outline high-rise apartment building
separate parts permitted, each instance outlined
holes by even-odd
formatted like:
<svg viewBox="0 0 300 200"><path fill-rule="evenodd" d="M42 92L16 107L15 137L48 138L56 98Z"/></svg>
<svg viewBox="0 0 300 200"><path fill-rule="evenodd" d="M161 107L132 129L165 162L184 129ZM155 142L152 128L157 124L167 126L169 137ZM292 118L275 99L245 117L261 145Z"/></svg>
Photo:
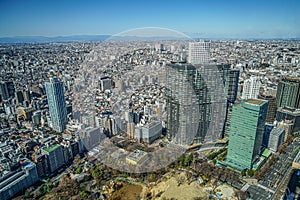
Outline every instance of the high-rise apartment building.
<svg viewBox="0 0 300 200"><path fill-rule="evenodd" d="M233 107L232 117L231 121L229 139L228 151L226 159L226 164L241 171L245 169L251 169L260 152L263 138L264 128L267 113L268 105L268 101L253 99L243 100L240 104L235 104Z"/></svg>
<svg viewBox="0 0 300 200"><path fill-rule="evenodd" d="M257 99L259 92L261 84L260 80L256 77L250 77L249 79L245 80L243 86L242 99Z"/></svg>
<svg viewBox="0 0 300 200"><path fill-rule="evenodd" d="M52 127L55 131L60 132L64 131L67 123L67 115L66 104L64 94L64 87L62 82L57 79L59 78L51 78L50 81L45 84L46 92L48 101L50 117L51 119Z"/></svg>
<svg viewBox="0 0 300 200"><path fill-rule="evenodd" d="M209 49L210 45L208 42L202 41L198 41L200 42L191 42L189 43L188 58L188 62L192 64L208 64L209 62L210 57L209 53Z"/></svg>
<svg viewBox="0 0 300 200"><path fill-rule="evenodd" d="M276 98L277 103L277 107L283 107L285 106L293 108L300 108L300 79L287 77L289 78L284 78L283 80L278 83Z"/></svg>

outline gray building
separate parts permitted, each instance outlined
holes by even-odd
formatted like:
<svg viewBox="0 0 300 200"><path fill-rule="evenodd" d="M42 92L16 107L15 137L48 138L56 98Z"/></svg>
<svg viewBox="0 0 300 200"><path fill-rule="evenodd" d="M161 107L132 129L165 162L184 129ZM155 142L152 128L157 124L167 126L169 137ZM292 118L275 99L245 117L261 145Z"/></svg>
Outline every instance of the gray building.
<svg viewBox="0 0 300 200"><path fill-rule="evenodd" d="M48 102L51 121L52 127L55 131L60 132L64 131L66 127L67 121L67 116L66 103L64 95L64 88L63 83L58 80L58 78L51 78L50 81L45 84L46 91Z"/></svg>
<svg viewBox="0 0 300 200"><path fill-rule="evenodd" d="M276 98L278 107L283 107L285 106L293 108L300 108L300 79L288 77L287 77L278 83Z"/></svg>
<svg viewBox="0 0 300 200"><path fill-rule="evenodd" d="M205 64L209 63L210 55L209 49L210 47L210 43L204 41L200 41L198 42L190 42L189 45L188 58L188 62L192 64L201 64L205 63Z"/></svg>
<svg viewBox="0 0 300 200"><path fill-rule="evenodd" d="M99 144L101 139L102 139L106 136L103 134L103 130L98 127L96 128L89 127L85 129L79 131L79 135L84 149L87 150L89 150L93 148Z"/></svg>
<svg viewBox="0 0 300 200"><path fill-rule="evenodd" d="M47 148L43 148L42 151L43 153L47 155L47 160L49 168L50 173L52 173L59 169L61 167L65 164L65 161L62 146L57 144L52 146L51 146Z"/></svg>
<svg viewBox="0 0 300 200"><path fill-rule="evenodd" d="M276 121L281 122L281 121L285 121L287 120L291 122L292 126L292 133L295 133L300 132L300 109L291 108L287 107L281 107L277 109L276 116Z"/></svg>
<svg viewBox="0 0 300 200"><path fill-rule="evenodd" d="M105 91L105 90L113 88L112 87L112 79L109 77L101 77L99 81L100 81L100 87L101 91Z"/></svg>
<svg viewBox="0 0 300 200"><path fill-rule="evenodd" d="M18 169L8 173L0 178L0 199L3 200L10 199L16 194L32 185L38 181L38 176L35 164L31 162L27 161Z"/></svg>
<svg viewBox="0 0 300 200"><path fill-rule="evenodd" d="M6 82L2 81L0 83L0 102L4 100L7 100L9 98L9 94L8 89Z"/></svg>
<svg viewBox="0 0 300 200"><path fill-rule="evenodd" d="M215 142L222 137L222 133L226 112L226 97L224 91L224 86L221 73L218 69L216 65L194 65L186 63L172 63L167 65L166 70L166 86L167 130L167 135L170 140L181 145L190 145L193 143L208 143Z"/></svg>
<svg viewBox="0 0 300 200"><path fill-rule="evenodd" d="M284 129L275 127L276 128L273 128L270 134L269 138L268 147L271 151L276 152L277 152L278 148L284 141L285 134L285 130Z"/></svg>
<svg viewBox="0 0 300 200"><path fill-rule="evenodd" d="M134 138L140 141L146 142L147 143L151 143L157 139L158 138L159 138L162 132L162 126L161 122L155 121L154 121L149 124L142 126L136 127L135 130L134 134Z"/></svg>

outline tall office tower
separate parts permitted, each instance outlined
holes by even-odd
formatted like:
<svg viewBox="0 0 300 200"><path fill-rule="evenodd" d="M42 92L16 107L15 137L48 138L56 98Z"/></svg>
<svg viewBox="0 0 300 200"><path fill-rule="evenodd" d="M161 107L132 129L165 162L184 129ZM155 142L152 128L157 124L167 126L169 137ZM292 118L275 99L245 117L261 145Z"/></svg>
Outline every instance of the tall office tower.
<svg viewBox="0 0 300 200"><path fill-rule="evenodd" d="M188 58L188 62L192 64L205 64L209 63L210 56L209 53L209 49L210 45L208 42L202 41L198 41L200 42L190 42L189 45Z"/></svg>
<svg viewBox="0 0 300 200"><path fill-rule="evenodd" d="M285 106L293 108L300 108L300 79L287 77L289 78L284 78L283 80L278 83L276 98L277 103L277 107L283 107Z"/></svg>
<svg viewBox="0 0 300 200"><path fill-rule="evenodd" d="M7 100L9 98L9 94L8 89L6 82L2 81L1 83L0 81L0 102L4 100Z"/></svg>
<svg viewBox="0 0 300 200"><path fill-rule="evenodd" d="M268 123L273 124L275 117L277 108L276 105L276 98L270 95L259 94L258 98L260 99L267 100L269 104L268 105L268 109L266 121Z"/></svg>
<svg viewBox="0 0 300 200"><path fill-rule="evenodd" d="M51 118L52 126L55 131L60 132L64 131L67 123L67 115L66 104L64 94L64 88L63 83L58 80L58 78L50 78L50 82L47 82L45 85L46 92L48 101L50 117Z"/></svg>
<svg viewBox="0 0 300 200"><path fill-rule="evenodd" d="M169 139L175 143L182 145L190 145L193 143L205 143L214 142L221 137L225 118L226 100L224 92L224 87L222 82L221 75L217 67L212 65L194 65L186 63L171 63L166 66L166 98L167 120L167 135Z"/></svg>
<svg viewBox="0 0 300 200"><path fill-rule="evenodd" d="M261 147L263 138L264 128L267 113L268 105L268 101L253 99L243 100L240 104L233 105L233 110L230 129L228 151L226 159L226 164L241 171L245 169L251 169L253 164L260 152Z"/></svg>
<svg viewBox="0 0 300 200"><path fill-rule="evenodd" d="M258 78L254 77L250 77L250 79L245 80L244 84L243 85L242 99L257 99L259 92L261 84L260 80Z"/></svg>
<svg viewBox="0 0 300 200"><path fill-rule="evenodd" d="M227 101L231 103L234 103L236 101L238 88L238 83L240 71L237 69L230 69L226 77L225 86L225 90L227 93Z"/></svg>
<svg viewBox="0 0 300 200"><path fill-rule="evenodd" d="M222 75L223 83L225 88L225 92L228 103L234 103L237 97L238 87L238 83L239 79L240 71L239 69L232 69L230 66L230 64L222 64L217 66Z"/></svg>
<svg viewBox="0 0 300 200"><path fill-rule="evenodd" d="M217 66L219 70L222 74L223 83L225 88L225 94L227 99L226 114L226 120L224 126L223 134L224 137L228 137L229 135L229 130L231 118L232 108L232 106L236 100L237 96L238 88L238 83L240 71L237 69L231 69L229 64L224 64L220 65L217 65Z"/></svg>

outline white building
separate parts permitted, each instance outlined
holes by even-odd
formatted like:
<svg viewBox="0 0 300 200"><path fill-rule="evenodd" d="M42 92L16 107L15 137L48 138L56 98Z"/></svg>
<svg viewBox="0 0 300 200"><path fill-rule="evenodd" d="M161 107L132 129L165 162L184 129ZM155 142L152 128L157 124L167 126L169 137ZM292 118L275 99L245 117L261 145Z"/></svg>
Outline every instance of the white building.
<svg viewBox="0 0 300 200"><path fill-rule="evenodd" d="M250 77L250 79L245 80L243 86L242 99L257 99L258 97L259 92L261 84L260 80L256 77Z"/></svg>
<svg viewBox="0 0 300 200"><path fill-rule="evenodd" d="M188 62L192 64L205 64L209 63L210 58L209 51L210 45L208 42L202 41L198 41L200 42L190 42L189 45L188 58Z"/></svg>

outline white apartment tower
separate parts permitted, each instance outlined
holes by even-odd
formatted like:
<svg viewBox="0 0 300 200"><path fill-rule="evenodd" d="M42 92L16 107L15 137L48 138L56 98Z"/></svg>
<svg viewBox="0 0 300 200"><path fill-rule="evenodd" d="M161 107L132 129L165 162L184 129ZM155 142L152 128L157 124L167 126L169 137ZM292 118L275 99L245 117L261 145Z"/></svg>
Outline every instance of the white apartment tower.
<svg viewBox="0 0 300 200"><path fill-rule="evenodd" d="M190 42L189 45L188 58L188 62L192 64L205 64L209 63L210 57L209 53L210 45L208 42L202 41L198 41L200 42Z"/></svg>
<svg viewBox="0 0 300 200"><path fill-rule="evenodd" d="M250 79L245 80L243 86L242 99L257 99L258 97L259 92L261 84L260 80L256 77L250 77Z"/></svg>

